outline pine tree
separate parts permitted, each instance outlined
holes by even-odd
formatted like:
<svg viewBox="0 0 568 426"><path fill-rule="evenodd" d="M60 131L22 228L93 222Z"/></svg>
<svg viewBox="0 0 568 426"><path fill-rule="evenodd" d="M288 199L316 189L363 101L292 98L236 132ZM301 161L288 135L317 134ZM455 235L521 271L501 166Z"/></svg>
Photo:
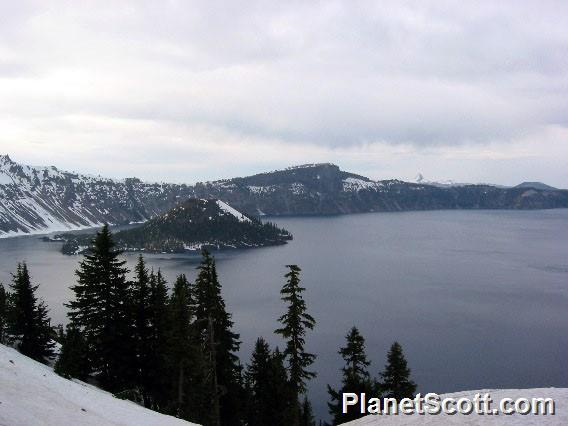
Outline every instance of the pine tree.
<svg viewBox="0 0 568 426"><path fill-rule="evenodd" d="M149 357L148 364L151 368L147 372L149 406L154 409L161 411L165 410L168 402L168 393L170 390L170 385L168 379L168 337L171 329L169 320L168 303L168 291L165 280L162 275L160 269L156 275L152 270L149 277L150 286L149 293L149 318L150 328Z"/></svg>
<svg viewBox="0 0 568 426"><path fill-rule="evenodd" d="M126 262L118 259L121 252L116 249L107 224L96 234L76 273L79 282L71 288L75 294L75 299L66 305L70 310L68 315L74 327L80 330L85 339L89 355L89 370L95 373L102 387L114 393L130 391L133 384L132 379L135 374L132 346L133 341L132 336L130 285L126 278L128 270L124 266Z"/></svg>
<svg viewBox="0 0 568 426"><path fill-rule="evenodd" d="M315 320L308 312L302 294L305 290L300 284L299 274L302 270L296 265L287 265L289 271L285 276L287 281L281 290L282 300L288 304L287 312L278 319L282 326L274 332L281 335L287 340L284 354L288 361L288 367L290 382L294 399L294 403L292 425L298 425L300 412L299 395L306 392L306 382L317 375L313 372L308 370L315 360L316 356L305 351L305 338L306 330L312 330L315 325Z"/></svg>
<svg viewBox="0 0 568 426"><path fill-rule="evenodd" d="M226 309L225 303L221 295L221 286L218 279L215 261L205 249L202 254L203 258L198 270L198 276L195 283L196 299L196 327L202 346L205 359L208 364L207 371L207 376L210 392L209 413L210 411L209 425L229 425L238 424L241 414L242 399L244 394L241 383L241 369L236 353L240 347L239 335L232 331L234 323Z"/></svg>
<svg viewBox="0 0 568 426"><path fill-rule="evenodd" d="M353 327L346 336L346 346L341 348L338 352L345 361L345 365L342 369L342 385L340 390L336 391L328 385L327 387L331 400L328 404L330 414L332 415L334 424L340 424L351 421L364 416L357 407L349 407L347 414L342 414L342 394L350 392L358 394L362 393L371 394L376 394L377 386L371 379L367 368L370 364L366 357L365 348L365 340L356 327Z"/></svg>
<svg viewBox="0 0 568 426"><path fill-rule="evenodd" d="M311 404L307 397L305 396L302 403L301 407L300 420L300 426L315 426L315 420L314 418Z"/></svg>
<svg viewBox="0 0 568 426"><path fill-rule="evenodd" d="M384 397L394 398L400 401L402 398L412 398L416 390L416 384L410 378L410 370L407 365L401 346L398 342L394 342L389 351L387 357L387 364L384 371L380 375L382 379L381 387L385 394Z"/></svg>
<svg viewBox="0 0 568 426"><path fill-rule="evenodd" d="M149 375L154 366L152 365L154 348L151 345L151 337L152 332L151 328L150 285L150 278L149 273L141 254L135 267L135 278L132 284L132 303L133 325L133 334L135 357L134 359L136 363L134 382L141 393L146 405L151 407Z"/></svg>
<svg viewBox="0 0 568 426"><path fill-rule="evenodd" d="M268 408L264 398L268 396L268 368L270 360L270 349L268 344L263 338L258 338L256 342L254 350L251 357L251 361L245 372L245 380L247 391L249 397L247 405L247 426L257 426L266 424L270 421L269 416L266 412Z"/></svg>
<svg viewBox="0 0 568 426"><path fill-rule="evenodd" d="M293 422L296 397L293 393L288 377L288 373L284 364L285 358L284 354L277 347L272 353L269 361L268 372L268 376L269 390L268 394L269 398L267 402L268 406L271 407L273 421L275 425L288 425Z"/></svg>
<svg viewBox="0 0 568 426"><path fill-rule="evenodd" d="M169 303L170 329L167 354L171 368L170 381L173 386L170 399L170 412L179 417L196 422L205 423L209 413L205 407L206 403L207 390L204 384L203 371L205 367L200 342L197 336L194 322L195 318L194 291L186 276L182 274L175 281Z"/></svg>
<svg viewBox="0 0 568 426"><path fill-rule="evenodd" d="M43 301L38 301L35 295L38 286L32 286L30 276L25 262L17 265L17 272L13 275L13 281L11 288L13 292L12 301L8 318L8 332L14 340L16 347L21 353L38 361L45 363L53 353L52 331L50 325L50 320L48 317L48 311Z"/></svg>
<svg viewBox="0 0 568 426"><path fill-rule="evenodd" d="M0 344L5 343L5 337L7 325L8 314L9 293L6 292L4 287L2 283L0 283Z"/></svg>
<svg viewBox="0 0 568 426"><path fill-rule="evenodd" d="M80 330L72 324L68 324L66 330L61 337L61 350L53 371L66 378L76 378L83 381L87 380L89 374L88 353L88 349L84 338Z"/></svg>
<svg viewBox="0 0 568 426"><path fill-rule="evenodd" d="M263 426L268 424L276 426L287 426L290 422L291 394L286 372L283 362L283 356L277 348L273 353L264 339L259 338L256 343L250 363L247 367L245 374L246 385L248 396L246 424L250 426Z"/></svg>

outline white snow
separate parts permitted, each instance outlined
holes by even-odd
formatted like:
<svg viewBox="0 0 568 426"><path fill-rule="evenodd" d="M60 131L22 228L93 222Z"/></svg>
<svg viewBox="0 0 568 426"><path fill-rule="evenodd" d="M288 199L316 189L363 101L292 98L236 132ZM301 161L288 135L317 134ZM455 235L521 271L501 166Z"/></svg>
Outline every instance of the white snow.
<svg viewBox="0 0 568 426"><path fill-rule="evenodd" d="M247 217L226 203L220 200L217 200L217 203L220 209L232 215L237 218L240 222L251 222L251 220Z"/></svg>
<svg viewBox="0 0 568 426"><path fill-rule="evenodd" d="M258 186L250 185L247 187L251 193L260 194L268 194L273 192L276 190L276 186L272 185L266 186Z"/></svg>
<svg viewBox="0 0 568 426"><path fill-rule="evenodd" d="M357 192L358 191L366 189L376 189L381 185L376 182L372 181L368 181L351 177L349 177L343 180L343 190L348 192L353 191Z"/></svg>
<svg viewBox="0 0 568 426"><path fill-rule="evenodd" d="M1 168L0 169L0 184L13 184L14 182L13 180L8 174L4 173L3 172Z"/></svg>
<svg viewBox="0 0 568 426"><path fill-rule="evenodd" d="M568 425L568 388L536 388L534 389L521 389L475 390L439 395L442 399L448 397L458 399L464 397L472 400L476 393L484 394L489 393L493 401L492 408L496 408L499 400L506 397L514 399L521 398L552 398L555 402L555 415L535 415L531 414L523 415L518 414L506 415L479 415L474 413L467 415L460 414L450 415L406 415L402 414L396 415L372 415L344 424L351 426L389 426L412 425L528 425Z"/></svg>
<svg viewBox="0 0 568 426"><path fill-rule="evenodd" d="M0 344L0 425L20 426L37 425L54 425L63 426L88 425L99 426L103 425L170 426L191 426L191 423L146 409L132 402L118 399L111 394L83 382L67 380L55 374L51 368L24 356L12 349Z"/></svg>
<svg viewBox="0 0 568 426"><path fill-rule="evenodd" d="M290 190L293 194L298 195L304 194L306 192L306 188L305 187L302 183L295 182L291 184L290 183L289 188Z"/></svg>
<svg viewBox="0 0 568 426"><path fill-rule="evenodd" d="M310 163L308 164L298 165L285 168L284 170L294 170L303 169L314 168L324 166L331 166L334 164L328 163Z"/></svg>
<svg viewBox="0 0 568 426"><path fill-rule="evenodd" d="M54 167L36 167L19 164L12 161L8 156L0 155L0 221L4 224L0 232L0 238L75 230L100 226L103 221L112 224L114 220L111 211L103 205L99 205L97 197L99 192L109 190L114 192L108 198L118 199L124 195L125 188L117 185L120 181L61 171ZM153 184L142 184L141 193L155 195L165 192L163 188ZM66 187L61 185L63 181L72 182L70 189L76 191L73 198L67 201Z"/></svg>

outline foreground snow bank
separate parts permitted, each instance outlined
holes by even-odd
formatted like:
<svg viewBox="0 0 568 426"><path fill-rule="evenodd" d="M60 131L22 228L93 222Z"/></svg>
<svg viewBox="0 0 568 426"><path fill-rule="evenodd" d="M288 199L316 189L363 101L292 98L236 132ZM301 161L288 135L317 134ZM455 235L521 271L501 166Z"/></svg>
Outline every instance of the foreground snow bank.
<svg viewBox="0 0 568 426"><path fill-rule="evenodd" d="M474 413L467 415L399 415L395 416L383 415L368 416L345 424L351 426L372 426L377 425L381 426L420 425L526 425L568 425L568 388L537 388L533 389L479 390L468 391L439 395L442 399L448 397L458 399L464 397L472 400L476 393L484 394L489 393L493 401L498 401L504 398L510 398L514 399L521 398L552 398L555 402L555 415L522 415L518 414L508 415L478 415Z"/></svg>
<svg viewBox="0 0 568 426"><path fill-rule="evenodd" d="M0 425L20 426L41 425L87 425L100 426L105 425L170 426L191 426L191 423L169 416L157 413L139 406L131 402L118 399L111 394L84 383L67 380L57 375L48 367L22 355L13 349L0 344Z"/></svg>

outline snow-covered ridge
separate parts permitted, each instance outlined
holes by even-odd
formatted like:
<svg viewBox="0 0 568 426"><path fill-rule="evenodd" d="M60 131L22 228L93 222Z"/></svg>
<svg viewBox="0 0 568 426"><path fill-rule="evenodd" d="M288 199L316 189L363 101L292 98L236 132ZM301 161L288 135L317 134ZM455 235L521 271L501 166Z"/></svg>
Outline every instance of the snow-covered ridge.
<svg viewBox="0 0 568 426"><path fill-rule="evenodd" d="M311 163L307 164L292 166L286 168L283 170L290 170L305 169L321 167L328 166L335 166L334 164L330 163Z"/></svg>
<svg viewBox="0 0 568 426"><path fill-rule="evenodd" d="M442 188L460 187L472 185L477 185L492 186L498 188L508 188L507 186L490 183L471 183L457 182L453 180L449 179L436 181L427 180L422 174L423 173L418 173L414 180L415 183L421 184L439 187Z"/></svg>
<svg viewBox="0 0 568 426"><path fill-rule="evenodd" d="M86 425L99 426L103 425L162 426L190 426L194 424L149 410L129 401L118 399L111 394L83 382L67 380L55 374L51 368L22 355L13 349L0 344L0 425L21 426L36 425L65 426Z"/></svg>
<svg viewBox="0 0 568 426"><path fill-rule="evenodd" d="M377 182L352 177L348 177L343 180L343 190L347 192L354 192L362 190L367 190L371 189L374 190L378 189L384 185Z"/></svg>
<svg viewBox="0 0 568 426"><path fill-rule="evenodd" d="M193 195L193 188L185 185L144 183L136 179L115 180L62 171L54 167L35 167L19 164L11 160L6 154L0 157L0 238L80 229L99 226L103 223L118 224L144 221L165 210L174 206L179 199L184 199Z"/></svg>

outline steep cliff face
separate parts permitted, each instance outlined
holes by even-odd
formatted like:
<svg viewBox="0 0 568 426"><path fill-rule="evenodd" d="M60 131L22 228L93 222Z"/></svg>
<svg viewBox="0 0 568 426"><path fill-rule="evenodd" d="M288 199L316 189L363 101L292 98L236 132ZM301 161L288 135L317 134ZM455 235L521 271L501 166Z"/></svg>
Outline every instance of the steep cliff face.
<svg viewBox="0 0 568 426"><path fill-rule="evenodd" d="M34 167L17 164L7 156L0 156L0 235L13 235L48 232L54 230L77 229L101 224L105 222L115 224L143 221L176 205L179 201L189 198L193 193L193 188L186 185L144 183L137 179L128 179L121 181L61 171L54 167Z"/></svg>
<svg viewBox="0 0 568 426"><path fill-rule="evenodd" d="M379 211L427 210L436 209L535 209L568 207L568 190L547 191L531 188L504 188L488 185L471 185L444 187L393 180L373 181L365 177L342 171L334 164L314 164L242 178L238 178L196 185L195 191L202 196L208 196L212 194L216 197L227 201L243 212L250 214L288 215L340 214Z"/></svg>
<svg viewBox="0 0 568 426"><path fill-rule="evenodd" d="M226 202L243 213L253 216L264 215L322 215L366 212L443 209L542 209L568 207L568 190L546 190L529 187L502 188L489 185L439 186L395 180L373 181L365 177L340 170L338 166L331 164L310 164L251 176L196 184L195 186L161 183L146 183L134 178L119 181L61 171L53 167L33 167L17 164L7 156L0 156L0 236L56 231L99 225L103 223L116 224L145 221L172 208L181 202L193 197L218 199Z"/></svg>

